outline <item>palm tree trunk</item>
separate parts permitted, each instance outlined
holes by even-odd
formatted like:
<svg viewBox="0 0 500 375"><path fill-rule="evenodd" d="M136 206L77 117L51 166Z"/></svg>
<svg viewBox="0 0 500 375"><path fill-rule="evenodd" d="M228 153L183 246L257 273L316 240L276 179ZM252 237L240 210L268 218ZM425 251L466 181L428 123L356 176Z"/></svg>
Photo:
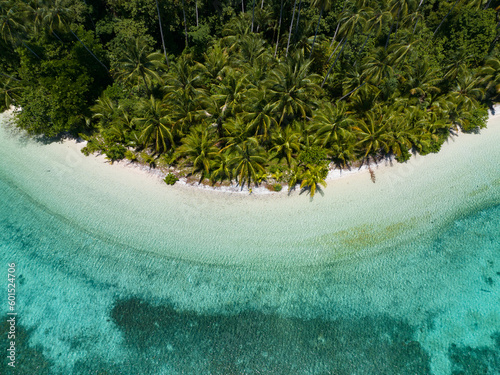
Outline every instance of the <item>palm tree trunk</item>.
<svg viewBox="0 0 500 375"><path fill-rule="evenodd" d="M295 34L297 33L299 24L301 9L302 0L299 1L298 12L297 21L296 23Z"/></svg>
<svg viewBox="0 0 500 375"><path fill-rule="evenodd" d="M346 43L347 39L347 37L346 37L342 46L341 50L338 54L335 60L331 66L330 67L321 85L322 88L327 79L332 69L336 63L338 59L342 53Z"/></svg>
<svg viewBox="0 0 500 375"><path fill-rule="evenodd" d="M361 55L361 54L373 32L373 28L370 32L361 48L357 54L360 55ZM355 67L357 64L357 60L354 64Z"/></svg>
<svg viewBox="0 0 500 375"><path fill-rule="evenodd" d="M438 30L444 22L445 20L452 11L456 5L460 0L456 0L453 6L452 7L443 19L434 32L433 36L434 35L436 34Z"/></svg>
<svg viewBox="0 0 500 375"><path fill-rule="evenodd" d="M242 9L242 13L246 12L245 11L244 8L244 0L241 1Z"/></svg>
<svg viewBox="0 0 500 375"><path fill-rule="evenodd" d="M336 52L339 47L343 43L344 39L341 39L341 40L332 53L329 57L326 64L328 64L331 59Z"/></svg>
<svg viewBox="0 0 500 375"><path fill-rule="evenodd" d="M330 47L332 46L334 42L340 26L340 22L337 23L339 24L337 24L335 32L331 42Z"/></svg>
<svg viewBox="0 0 500 375"><path fill-rule="evenodd" d="M317 35L318 27L319 29L320 21L322 16L323 10L323 6L320 11L320 13L318 21L315 32L315 34L311 48L310 54L309 57L310 59L313 52L314 46Z"/></svg>
<svg viewBox="0 0 500 375"><path fill-rule="evenodd" d="M386 51L389 44L390 36L391 35L394 23L394 18L390 28L389 33L387 37L386 43L385 45L385 49ZM397 19L397 21L395 33L396 33L399 21L399 14L400 16L401 6L398 11L396 19Z"/></svg>
<svg viewBox="0 0 500 375"><path fill-rule="evenodd" d="M333 42L334 42L340 26L340 19L339 22L338 21L337 26L333 37L332 40L331 44L330 45L330 49L333 44ZM342 14L344 12L347 1L344 1L343 7L341 13Z"/></svg>
<svg viewBox="0 0 500 375"><path fill-rule="evenodd" d="M53 29L52 31L51 31L54 36L56 36L56 38L64 44L64 43L61 39L55 32Z"/></svg>
<svg viewBox="0 0 500 375"><path fill-rule="evenodd" d="M298 0L295 0L294 3L293 11L292 15L292 19L290 24L288 40L287 44L285 57L287 57L288 52L289 48L292 31L294 19L295 12L296 6L296 1Z"/></svg>
<svg viewBox="0 0 500 375"><path fill-rule="evenodd" d="M484 6L484 10L488 8L490 5L492 0L489 0L485 7Z"/></svg>
<svg viewBox="0 0 500 375"><path fill-rule="evenodd" d="M185 30L185 46L188 47L188 36L187 27L186 16L185 11L184 0L182 0L182 7L183 15Z"/></svg>
<svg viewBox="0 0 500 375"><path fill-rule="evenodd" d="M341 101L342 100L351 94L356 91L363 86L366 82L363 82L363 83L354 89L352 90L348 93L339 99L338 101Z"/></svg>
<svg viewBox="0 0 500 375"><path fill-rule="evenodd" d="M196 20L196 24L197 28L199 26L199 22L198 7L197 0L195 0L195 10Z"/></svg>
<svg viewBox="0 0 500 375"><path fill-rule="evenodd" d="M142 78L147 90L148 95L149 95L151 91L150 90L148 85L147 84L146 79L145 81L145 77L146 76L142 75Z"/></svg>
<svg viewBox="0 0 500 375"><path fill-rule="evenodd" d="M160 31L162 42L163 50L167 65L169 68L169 62L166 51L162 26L160 12L158 1L159 0L156 0L156 3L159 20Z"/></svg>
<svg viewBox="0 0 500 375"><path fill-rule="evenodd" d="M280 15L278 29L277 38L274 55L274 58L276 58L277 51L279 42L280 35L280 31L282 18L283 4L283 0L281 0Z"/></svg>
<svg viewBox="0 0 500 375"><path fill-rule="evenodd" d="M418 17L417 20L415 23L414 29L413 30L412 34L413 36L416 30L417 25L419 21ZM418 7L417 8L416 13L418 13L418 11L423 3L425 2L425 0L421 0Z"/></svg>

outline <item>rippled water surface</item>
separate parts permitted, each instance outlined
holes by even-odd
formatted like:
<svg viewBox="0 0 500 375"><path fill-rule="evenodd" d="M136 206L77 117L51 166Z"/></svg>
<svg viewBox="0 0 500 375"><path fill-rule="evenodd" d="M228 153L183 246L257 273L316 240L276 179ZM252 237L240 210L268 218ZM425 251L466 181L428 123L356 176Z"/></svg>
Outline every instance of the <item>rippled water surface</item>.
<svg viewBox="0 0 500 375"><path fill-rule="evenodd" d="M329 187L312 201L305 195L258 197L212 193L179 187L169 188L139 173L81 156L75 147L57 143L48 145L25 140L3 128L0 133L0 256L6 275L8 263L15 262L17 283L16 372L10 371L4 355L1 373L30 374L496 374L500 372L500 185L499 150L500 132L496 123L480 135L464 135L438 154L415 159L411 164L378 170L376 185L364 174L329 182ZM6 338L7 322L2 318L2 338Z"/></svg>

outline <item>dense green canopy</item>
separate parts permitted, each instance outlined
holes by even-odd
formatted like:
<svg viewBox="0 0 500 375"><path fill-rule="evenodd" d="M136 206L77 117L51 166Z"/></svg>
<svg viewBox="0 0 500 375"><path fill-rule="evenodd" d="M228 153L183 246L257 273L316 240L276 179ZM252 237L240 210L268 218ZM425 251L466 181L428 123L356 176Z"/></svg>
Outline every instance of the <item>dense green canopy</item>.
<svg viewBox="0 0 500 375"><path fill-rule="evenodd" d="M323 183L329 163L344 168L392 157L403 163L415 153L437 152L452 130L475 131L486 125L487 107L497 101L500 93L498 12L500 0L346 0L256 1L102 0L52 0L38 1L0 0L0 76L1 110L13 104L22 108L16 123L28 132L52 137L68 131L90 139L85 152L102 151L112 160L125 157L155 166L176 167L176 175L194 175L198 181L237 181L241 186L261 183L299 185L313 194Z"/></svg>

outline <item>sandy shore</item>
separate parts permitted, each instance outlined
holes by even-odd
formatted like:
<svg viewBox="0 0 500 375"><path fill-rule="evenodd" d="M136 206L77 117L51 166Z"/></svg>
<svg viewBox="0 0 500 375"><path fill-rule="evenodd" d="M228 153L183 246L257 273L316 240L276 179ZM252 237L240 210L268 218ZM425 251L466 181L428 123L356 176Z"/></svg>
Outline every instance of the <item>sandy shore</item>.
<svg viewBox="0 0 500 375"><path fill-rule="evenodd" d="M364 165L360 168L355 167L343 170L337 169L332 165L325 180L328 184L338 179L360 174L366 175L366 179L370 179L369 169L375 172L375 175L382 170L393 167L399 164L396 160L383 160L378 163L372 163L370 166ZM234 182L229 186L214 186L206 184L193 183L189 183L186 177L181 177L176 184L177 187L222 193L241 194L249 195L249 191L248 186L241 187ZM141 164L123 160L112 163L115 168L121 168L150 179L156 179L162 183L166 175L163 171ZM280 192L271 191L264 186L252 187L252 195L289 195L287 184L285 184ZM86 141L71 139L65 139L63 142L66 146L80 152L82 148L86 146ZM494 114L490 113L489 121L500 117L500 105L494 107ZM111 164L103 155L98 155L94 154L89 156L102 163ZM456 136L451 136L447 143L455 142L457 137L463 136L462 132L458 132ZM2 114L8 117L15 111L14 107ZM298 185L293 189L292 194L300 190ZM408 162L410 164L414 162L415 156ZM446 143L443 148L447 147Z"/></svg>
<svg viewBox="0 0 500 375"><path fill-rule="evenodd" d="M340 257L380 250L385 246L424 235L429 236L442 224L464 213L500 203L500 177L498 167L500 156L500 116L490 118L488 127L479 134L464 134L450 138L439 153L413 157L406 163L394 163L391 168L381 164L374 168L377 183L372 182L366 169L339 173L328 180L328 186L313 199L297 190L288 196L286 189L275 195L262 188L262 193L250 194L237 188L229 194L213 193L219 190L204 186L180 184L166 186L156 171L122 162L110 165L103 156L86 157L80 151L84 144L73 141L45 144L11 134L0 126L0 173L31 198L58 216L70 220L91 233L161 255L211 263L246 264L314 264L332 261Z"/></svg>

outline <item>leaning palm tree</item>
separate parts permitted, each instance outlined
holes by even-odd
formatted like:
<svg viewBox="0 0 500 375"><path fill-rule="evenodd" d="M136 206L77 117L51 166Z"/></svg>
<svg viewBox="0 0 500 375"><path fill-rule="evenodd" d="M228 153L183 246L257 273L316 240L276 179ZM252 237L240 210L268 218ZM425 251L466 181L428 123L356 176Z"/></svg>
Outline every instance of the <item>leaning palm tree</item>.
<svg viewBox="0 0 500 375"><path fill-rule="evenodd" d="M289 29L289 32L287 44L285 56L286 57L288 56L288 52L291 38L293 25L295 15L296 5L297 1L295 0L294 1L292 17Z"/></svg>
<svg viewBox="0 0 500 375"><path fill-rule="evenodd" d="M303 189L308 189L310 194L311 198L313 198L320 185L326 187L327 185L325 181L326 176L327 172L326 168L322 165L309 165L304 173L300 177L301 181L300 188Z"/></svg>
<svg viewBox="0 0 500 375"><path fill-rule="evenodd" d="M150 94L154 81L161 82L161 79L157 69L161 66L162 55L159 53L148 53L148 45L142 37L128 42L121 51L121 55L116 63L115 72L117 79L135 84L139 84L142 80L144 84L148 94Z"/></svg>
<svg viewBox="0 0 500 375"><path fill-rule="evenodd" d="M168 110L162 101L158 100L151 96L149 100L144 100L142 103L142 109L143 117L134 119L134 122L137 123L141 131L140 139L144 147L152 147L155 153L160 153L168 151L174 144L174 124L168 114Z"/></svg>
<svg viewBox="0 0 500 375"><path fill-rule="evenodd" d="M280 11L280 13L278 25L277 36L275 48L274 53L274 58L276 58L278 47L280 37L281 25L282 21L283 5L283 0L281 0Z"/></svg>
<svg viewBox="0 0 500 375"><path fill-rule="evenodd" d="M251 138L241 144L234 145L234 154L231 160L231 164L234 169L234 174L242 190L246 182L249 189L252 182L256 183L259 174L265 171L264 164L265 166L266 160L264 151L253 138Z"/></svg>

